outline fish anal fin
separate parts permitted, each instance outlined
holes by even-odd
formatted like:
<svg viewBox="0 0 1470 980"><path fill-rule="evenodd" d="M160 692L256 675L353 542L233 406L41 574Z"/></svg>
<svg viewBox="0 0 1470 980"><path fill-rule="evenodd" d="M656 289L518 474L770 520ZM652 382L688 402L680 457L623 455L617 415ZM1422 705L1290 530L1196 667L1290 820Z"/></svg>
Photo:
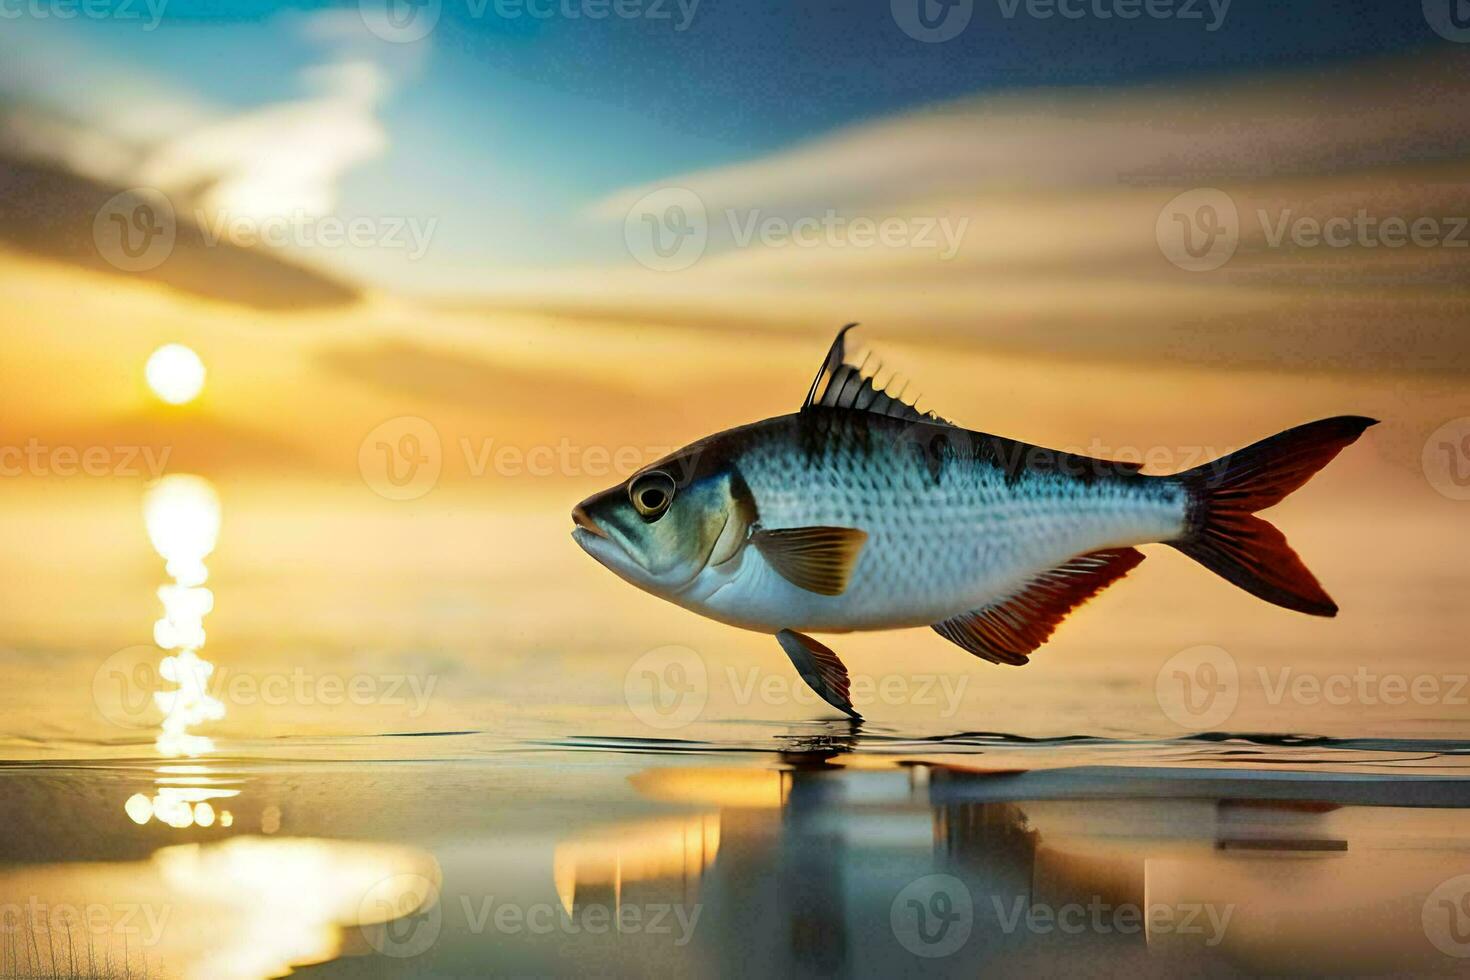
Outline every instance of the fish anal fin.
<svg viewBox="0 0 1470 980"><path fill-rule="evenodd" d="M933 624L932 628L942 636L973 654L998 664L1024 665L1032 652L1048 639L1059 623L1073 610L1136 567L1145 556L1132 547L1099 551L1078 556L1034 578L1008 597L979 609Z"/></svg>
<svg viewBox="0 0 1470 980"><path fill-rule="evenodd" d="M846 527L811 526L793 528L755 531L751 541L775 571L796 586L820 595L841 595L845 590L867 535L865 531Z"/></svg>
<svg viewBox="0 0 1470 980"><path fill-rule="evenodd" d="M853 707L850 695L850 679L845 666L832 650L809 636L784 628L776 634L778 641L796 668L803 681L828 703L856 720L862 720L860 714Z"/></svg>

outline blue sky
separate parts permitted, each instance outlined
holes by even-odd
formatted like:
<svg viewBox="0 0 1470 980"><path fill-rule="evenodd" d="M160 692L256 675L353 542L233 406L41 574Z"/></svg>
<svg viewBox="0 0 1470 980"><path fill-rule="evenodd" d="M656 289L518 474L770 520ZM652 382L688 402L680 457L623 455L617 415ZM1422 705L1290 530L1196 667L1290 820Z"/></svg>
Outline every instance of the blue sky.
<svg viewBox="0 0 1470 980"><path fill-rule="evenodd" d="M1441 45L1415 2L1324 3L1235 0L1213 32L1208 0L1173 0L1198 10L1202 19L1035 18L1004 0L978 0L969 27L945 43L921 43L902 31L888 2L849 4L803 0L702 0L683 32L676 0L662 0L669 19L502 17L493 3L476 17L468 0L444 0L436 29L421 43L379 46L394 85L376 112L389 141L385 151L340 175L340 213L432 215L438 220L436 255L468 282L476 265L586 261L600 253L607 241L581 228L587 207L618 190L689 172L759 158L848 126L975 94L1053 86L1115 87L1133 83L1307 66ZM327 6L169 1L159 29L145 32L136 23L80 20L31 24L31 35L76 44L101 84L119 66L145 74L225 115L302 97L301 71L323 60L323 44L299 28L306 16ZM89 65L57 63L57 73L87 72Z"/></svg>

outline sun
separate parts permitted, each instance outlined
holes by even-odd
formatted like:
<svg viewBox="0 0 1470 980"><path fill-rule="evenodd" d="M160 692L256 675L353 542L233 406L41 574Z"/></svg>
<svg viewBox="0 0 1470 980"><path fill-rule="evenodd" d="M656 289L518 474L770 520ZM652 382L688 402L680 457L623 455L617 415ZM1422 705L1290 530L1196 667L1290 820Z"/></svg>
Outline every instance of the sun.
<svg viewBox="0 0 1470 980"><path fill-rule="evenodd" d="M145 374L148 385L162 401L175 405L182 405L196 398L203 388L206 372L203 362L193 350L181 344L171 343L159 347L148 358L145 368Z"/></svg>

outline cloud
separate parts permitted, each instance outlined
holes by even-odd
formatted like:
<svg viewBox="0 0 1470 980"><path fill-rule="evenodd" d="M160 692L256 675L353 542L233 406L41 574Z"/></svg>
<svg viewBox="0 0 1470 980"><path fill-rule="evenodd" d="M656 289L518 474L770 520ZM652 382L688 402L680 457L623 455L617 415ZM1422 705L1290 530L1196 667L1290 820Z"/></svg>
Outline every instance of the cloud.
<svg viewBox="0 0 1470 980"><path fill-rule="evenodd" d="M1470 56L1456 50L1437 55L1353 65L1313 73L1263 75L1119 89L1053 89L978 97L856 126L756 160L683 174L615 192L589 208L593 217L620 221L634 203L650 192L670 185L694 190L709 208L847 207L979 192L1106 188L1122 184L1265 179L1463 158L1470 153L1470 90L1461 84Z"/></svg>
<svg viewBox="0 0 1470 980"><path fill-rule="evenodd" d="M92 223L103 203L124 188L151 187L169 200L178 225L178 243L162 267L142 274L182 291L263 308L334 305L356 301L359 291L332 274L300 265L303 255L258 246L260 223L277 218L297 225L335 212L343 176L386 152L391 141L378 113L397 85L417 69L426 49L424 45L391 45L368 34L360 19L343 10L283 14L269 26L295 32L320 47L319 60L298 72L301 97L232 112L204 103L196 94L131 63L121 63L64 31L5 37L0 47L0 175L27 187L30 195L0 209L0 243L110 274L118 272L99 256Z"/></svg>
<svg viewBox="0 0 1470 980"><path fill-rule="evenodd" d="M1323 370L1470 372L1470 348L1462 327L1470 309L1470 231L1453 231L1470 207L1463 171L1470 158L1470 90L1461 85L1470 53L1446 48L1408 58L1347 63L1328 69L1110 89L1024 91L977 98L870 122L762 158L623 189L592 204L585 217L626 230L630 248L614 270L546 287L552 307L616 316L796 329L860 319L895 332L957 344L1088 359L1115 358ZM665 187L691 191L708 235L702 253L687 268L647 270L635 262L640 200ZM1234 253L1215 269L1193 268L1168 252L1178 216L1201 219L1223 214ZM1376 229L1331 246L1310 232L1364 212L1373 230L1385 219L1433 221L1443 244L1383 244ZM1206 215L1195 200L1207 187L1221 190L1227 205ZM872 234L885 221L898 231L889 241ZM958 244L946 255L945 223Z"/></svg>
<svg viewBox="0 0 1470 980"><path fill-rule="evenodd" d="M390 142L375 113L390 84L384 71L371 62L354 60L315 66L303 73L303 79L315 92L307 98L251 110L193 129L163 143L146 158L138 173L139 182L177 193L203 187L199 202L207 211L255 219L300 214L319 216L335 209L339 179L349 170L384 153Z"/></svg>
<svg viewBox="0 0 1470 980"><path fill-rule="evenodd" d="M9 191L0 197L0 246L115 278L153 281L180 293L257 309L281 312L347 306L360 299L358 287L328 273L294 263L275 250L241 248L226 240L214 241L186 210L175 208L174 239L166 258L156 266L131 272L109 260L96 238L96 219L117 203L124 187L77 175L64 167L9 157L0 138L0 184ZM5 132L4 119L0 117L0 136Z"/></svg>
<svg viewBox="0 0 1470 980"><path fill-rule="evenodd" d="M426 48L421 45L392 45L370 36L359 17L346 10L326 10L307 15L291 14L280 19L283 24L328 50L328 58L301 71L300 80L307 93L297 100L265 105L185 130L159 144L144 160L138 175L141 182L173 192L197 192L200 206L212 213L258 220L279 216L319 217L336 209L339 182L347 172L385 153L391 141L377 114L398 80L416 70Z"/></svg>
<svg viewBox="0 0 1470 980"><path fill-rule="evenodd" d="M353 11L333 9L307 14L287 12L271 23L278 29L293 31L319 47L321 59L299 71L300 97L231 112L201 101L195 94L155 77L134 63L122 63L66 34L50 33L0 44L0 90L7 104L0 147L12 156L61 164L78 175L123 186L151 186L209 212L253 219L282 216L320 217L336 208L340 181L349 171L384 154L392 141L377 114L398 83L417 71L427 49L425 45L392 45L371 36Z"/></svg>

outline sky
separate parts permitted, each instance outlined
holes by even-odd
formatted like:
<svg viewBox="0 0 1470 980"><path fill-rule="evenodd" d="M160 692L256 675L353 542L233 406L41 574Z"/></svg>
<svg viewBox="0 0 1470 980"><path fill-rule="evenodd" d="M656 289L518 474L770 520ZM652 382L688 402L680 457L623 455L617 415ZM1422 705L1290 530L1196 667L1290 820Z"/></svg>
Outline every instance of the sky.
<svg viewBox="0 0 1470 980"><path fill-rule="evenodd" d="M906 0L864 4L626 0L618 13L594 20L579 0L423 0L408 34L394 34L378 0L343 6L188 2L181 0L96 0L106 17L58 19L38 0L4 24L0 91L120 140L135 157L110 174L120 180L185 188L234 171L235 196L216 193L214 206L247 211L264 197L277 209L293 202L315 214L417 220L428 233L432 262L407 257L398 246L335 252L325 262L377 285L420 292L473 294L519 270L627 264L621 224L603 205L622 191L779 156L847 131L979 97L1077 87L1102 96L1142 85L1211 87L1280 70L1328 72L1352 60L1449 49L1417 4L1155 1L1165 17L1106 17L1118 0L1089 0L1066 7L1079 17L1047 16L1048 2L997 0L928 8L936 17L969 18L953 37L929 42L905 32ZM807 204L816 212L853 203L834 195ZM84 167L106 157L89 144Z"/></svg>
<svg viewBox="0 0 1470 980"><path fill-rule="evenodd" d="M422 415L444 430L554 444L562 438L665 446L790 406L782 378L806 379L837 325L860 320L878 351L895 349L942 414L1032 441L1083 448L1127 425L1234 426L1243 408L1226 397L1161 423L1190 383L1230 392L1233 372L1293 379L1274 403L1249 403L1261 430L1340 410L1406 417L1392 452L1411 467L1470 369L1470 233L1454 222L1470 213L1470 45L1426 4L1064 3L1062 17L1044 0L984 3L918 7L674 3L591 20L597 0L552 7L425 0L394 21L380 4L304 7L166 2L157 21L142 0L92 0L106 16L54 18L56 0L0 1L0 181L0 278L23 302L0 318L15 338L0 355L8 383L0 399L14 437L170 439L190 467L352 472L356 445L383 418ZM167 341L193 346L210 369L203 410L159 423L138 374L151 349ZM164 250L140 265L116 250L118 230L143 212L113 207L121 188L150 190L175 218ZM364 221L363 241L322 237ZM985 365L1008 364L1004 399ZM1408 241L1407 227L1428 221L1428 239ZM722 397L690 404L689 385Z"/></svg>

